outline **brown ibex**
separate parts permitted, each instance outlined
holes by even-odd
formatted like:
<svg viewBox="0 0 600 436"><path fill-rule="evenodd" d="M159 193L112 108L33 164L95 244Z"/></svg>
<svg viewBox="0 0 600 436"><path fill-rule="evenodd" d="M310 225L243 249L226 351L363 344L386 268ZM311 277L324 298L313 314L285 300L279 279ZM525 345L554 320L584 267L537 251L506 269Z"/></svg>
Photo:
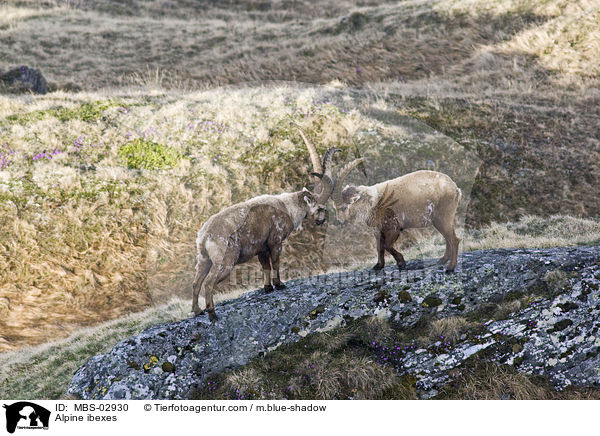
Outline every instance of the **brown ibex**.
<svg viewBox="0 0 600 436"><path fill-rule="evenodd" d="M335 206L337 220L342 224L350 220L365 224L375 229L376 233L378 260L373 269L378 270L385 266L385 250L392 255L401 270L405 265L405 261L401 253L393 247L402 230L410 228L420 228L432 225L442 234L446 243L445 253L438 263L447 264L446 271L452 271L456 268L459 241L455 232L455 215L461 196L461 191L450 177L440 172L422 170L410 173L400 177L370 186L356 186L348 185L342 188L344 180L350 171L364 159L360 158L353 161L343 167L338 173L332 197Z"/></svg>
<svg viewBox="0 0 600 436"><path fill-rule="evenodd" d="M197 315L202 313L198 304L198 296L201 292L206 302L206 310L211 321L217 321L213 298L215 287L229 276L235 265L243 263L257 255L264 273L264 288L266 292L272 292L273 288L282 289L286 286L280 281L279 260L283 241L297 228L308 215L318 224L322 224L326 219L326 203L333 189L333 185L330 166L333 154L338 150L332 147L326 152L321 163L314 147L307 142L314 172L312 173L317 182L312 192L305 188L301 191L274 195L263 195L231 206L210 217L204 224L197 234L197 257L196 272L193 284L192 310ZM271 284L271 268L275 273Z"/></svg>

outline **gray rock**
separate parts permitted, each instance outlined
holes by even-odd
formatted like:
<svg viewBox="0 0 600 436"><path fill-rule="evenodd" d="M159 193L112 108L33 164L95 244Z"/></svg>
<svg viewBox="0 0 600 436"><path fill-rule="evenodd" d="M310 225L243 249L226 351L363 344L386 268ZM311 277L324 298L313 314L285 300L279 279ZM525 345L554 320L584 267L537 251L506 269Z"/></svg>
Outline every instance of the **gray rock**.
<svg viewBox="0 0 600 436"><path fill-rule="evenodd" d="M46 94L48 91L48 84L43 74L39 70L25 66L20 66L0 74L0 81L10 86L13 91L32 91L39 94Z"/></svg>
<svg viewBox="0 0 600 436"><path fill-rule="evenodd" d="M573 247L569 248L492 250L463 253L455 274L446 274L432 261L410 261L402 272L391 266L378 273L367 270L352 271L289 281L287 289L266 295L260 289L216 306L219 322L212 324L203 316L156 326L117 344L110 352L92 358L75 373L68 392L86 399L183 399L193 396L211 374L238 367L282 344L298 340L304 336L344 325L351 320L373 315L389 318L397 328L411 328L423 318L439 318L484 312L486 307L527 294L534 296L528 306L502 320L489 320L482 315L481 325L452 345L439 341L423 349L380 350L381 362L394 366L399 373L415 376L422 399L435 396L440 387L452 379L465 361L475 355L491 361L515 366L519 371L547 376L558 390L570 385L600 386L600 290L600 247ZM557 269L571 273L563 289L551 290L546 286L530 284Z"/></svg>

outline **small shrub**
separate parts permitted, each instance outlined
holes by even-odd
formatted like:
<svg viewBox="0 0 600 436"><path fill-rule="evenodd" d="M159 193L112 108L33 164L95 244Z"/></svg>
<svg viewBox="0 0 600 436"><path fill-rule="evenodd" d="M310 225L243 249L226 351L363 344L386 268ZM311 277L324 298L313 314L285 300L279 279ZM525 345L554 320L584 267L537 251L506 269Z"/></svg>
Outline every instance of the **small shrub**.
<svg viewBox="0 0 600 436"><path fill-rule="evenodd" d="M521 309L524 305L522 300L513 300L511 301L506 301L498 305L498 306L492 316L492 319L498 320L502 320L507 319L509 315Z"/></svg>
<svg viewBox="0 0 600 436"><path fill-rule="evenodd" d="M122 146L119 151L120 157L125 160L127 167L135 169L158 169L172 167L176 166L181 158L180 152L170 147L148 140L139 138Z"/></svg>
<svg viewBox="0 0 600 436"><path fill-rule="evenodd" d="M544 277L544 281L546 282L548 286L553 292L563 289L569 285L569 279L571 279L578 276L578 272L567 272L560 269L548 271Z"/></svg>
<svg viewBox="0 0 600 436"><path fill-rule="evenodd" d="M437 340L448 341L451 345L457 342L462 334L474 325L462 317L450 317L448 318L443 318L432 322L428 333L428 337L432 342Z"/></svg>
<svg viewBox="0 0 600 436"><path fill-rule="evenodd" d="M98 101L94 102L86 103L78 107L71 109L58 109L54 115L61 121L64 122L74 119L78 119L87 122L93 122L102 119L104 113L107 109L120 105L115 102Z"/></svg>

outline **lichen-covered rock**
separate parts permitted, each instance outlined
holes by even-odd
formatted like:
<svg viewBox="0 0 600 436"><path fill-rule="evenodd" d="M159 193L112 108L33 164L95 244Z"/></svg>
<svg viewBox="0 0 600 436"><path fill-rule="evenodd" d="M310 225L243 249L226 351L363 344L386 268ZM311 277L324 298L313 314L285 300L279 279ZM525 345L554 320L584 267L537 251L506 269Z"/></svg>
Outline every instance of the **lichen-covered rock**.
<svg viewBox="0 0 600 436"><path fill-rule="evenodd" d="M374 315L389 318L397 328L412 328L422 319L481 315L480 325L451 344L438 341L425 348L396 350L384 360L402 373L415 377L423 398L434 396L437 389L455 377L462 363L474 355L499 363L514 365L519 371L547 376L559 390L570 384L585 386L600 385L600 247L573 247L571 248L492 250L464 253L455 274L448 275L432 262L412 261L402 273L391 266L378 273L365 270L325 275L287 282L287 289L268 294L257 290L218 305L219 322L212 324L203 316L152 327L131 338L119 343L107 354L95 356L77 371L70 384L69 393L88 399L180 399L192 397L211 374L243 365L253 358L304 336L342 326L350 320ZM530 304L499 321L486 316L488 306L516 299L529 294ZM555 270L569 274L560 287L546 285L545 280Z"/></svg>

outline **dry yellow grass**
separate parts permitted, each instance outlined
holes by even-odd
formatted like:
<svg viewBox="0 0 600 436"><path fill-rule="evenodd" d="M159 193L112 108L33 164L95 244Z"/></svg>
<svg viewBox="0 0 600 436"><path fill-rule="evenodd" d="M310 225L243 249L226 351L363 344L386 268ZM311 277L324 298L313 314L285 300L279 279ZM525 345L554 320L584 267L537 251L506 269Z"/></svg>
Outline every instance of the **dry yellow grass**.
<svg viewBox="0 0 600 436"><path fill-rule="evenodd" d="M600 21L600 5L595 1L595 6L588 9L578 11L571 15L557 17L537 28L524 31L506 43L499 46L500 50L505 52L516 51L529 55L535 56L544 67L550 70L569 75L598 76L600 69L597 60L600 56L600 29L598 25Z"/></svg>
<svg viewBox="0 0 600 436"><path fill-rule="evenodd" d="M88 359L95 354L107 352L119 341L127 338L146 328L160 323L177 321L185 317L188 307L187 302L175 300L166 305L153 308L91 327L81 328L66 339L53 339L41 345L20 348L19 350L0 353L0 378L3 382L0 386L0 394L1 398L22 399L68 399L66 390L74 372Z"/></svg>
<svg viewBox="0 0 600 436"><path fill-rule="evenodd" d="M556 391L548 381L541 377L529 376L518 372L512 367L506 365L502 366L483 361L474 361L459 378L443 388L440 397L446 399L476 400L597 400L600 396L600 392L593 388L578 388L570 387L562 391Z"/></svg>
<svg viewBox="0 0 600 436"><path fill-rule="evenodd" d="M449 317L432 321L429 327L428 338L431 341L439 341L452 344L456 343L459 339L461 335L474 325L474 323L468 322L464 317Z"/></svg>

